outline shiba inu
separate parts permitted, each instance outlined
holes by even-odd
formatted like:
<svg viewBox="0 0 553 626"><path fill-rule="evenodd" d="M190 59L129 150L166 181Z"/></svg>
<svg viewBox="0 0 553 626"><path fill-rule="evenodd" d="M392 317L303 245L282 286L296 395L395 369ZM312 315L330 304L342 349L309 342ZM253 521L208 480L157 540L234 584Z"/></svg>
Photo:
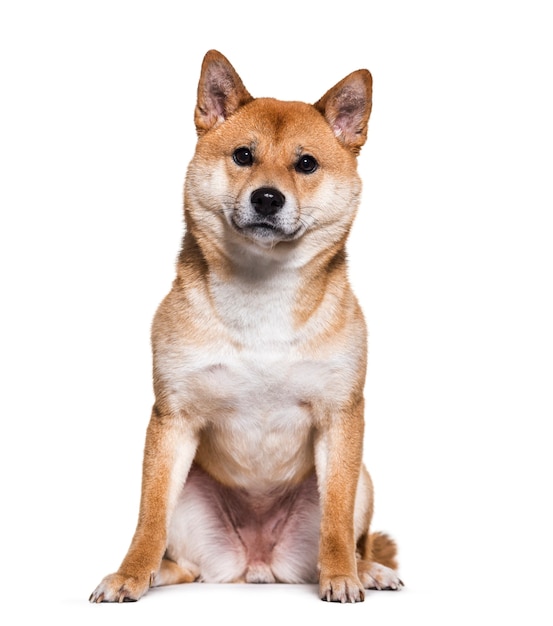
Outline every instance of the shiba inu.
<svg viewBox="0 0 553 626"><path fill-rule="evenodd" d="M366 139L371 106L372 78L367 70L354 71L313 104L252 97L228 60L217 51L208 51L202 65L195 116L198 143L185 180L185 232L173 287L156 312L152 329L154 404L146 436L139 520L131 545L118 571L104 578L90 597L91 602L137 601L150 587L185 582L318 583L321 599L342 602L362 602L365 589L399 589L395 543L386 535L369 531L373 507L373 485L362 461L367 336L364 318L347 279L345 243L358 207L361 188L355 160Z"/></svg>

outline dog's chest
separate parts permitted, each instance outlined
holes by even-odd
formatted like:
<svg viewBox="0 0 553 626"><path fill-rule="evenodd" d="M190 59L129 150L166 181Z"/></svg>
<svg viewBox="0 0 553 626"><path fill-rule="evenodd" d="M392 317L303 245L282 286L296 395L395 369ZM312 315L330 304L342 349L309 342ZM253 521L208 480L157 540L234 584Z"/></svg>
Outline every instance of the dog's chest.
<svg viewBox="0 0 553 626"><path fill-rule="evenodd" d="M292 356L264 343L261 350L249 351L219 359L219 363L197 373L196 378L200 383L196 389L203 389L203 400L196 396L198 411L203 412L207 426L203 428L199 453L204 467L224 483L247 488L259 488L296 480L308 473L313 464L313 449L312 442L314 419L310 399L322 392L316 371L319 365Z"/></svg>
<svg viewBox="0 0 553 626"><path fill-rule="evenodd" d="M202 397L217 405L226 407L225 424L236 420L238 428L242 428L242 421L281 430L288 421L296 421L311 396L321 391L322 370L326 370L330 365L307 355L302 349L299 331L295 327L293 314L294 302L294 291L288 284L277 281L253 289L247 285L221 285L215 292L220 330L215 339L195 349L196 357L192 360L188 359L196 389L202 388Z"/></svg>
<svg viewBox="0 0 553 626"><path fill-rule="evenodd" d="M183 409L199 418L203 425L199 456L205 458L210 471L226 482L246 487L253 481L258 485L264 481L269 485L273 482L292 481L309 471L313 464L313 450L312 441L314 425L313 405L333 393L337 386L341 368L339 360L318 358L306 351L293 319L293 290L286 285L266 285L252 292L242 288L221 288L216 294L219 317L213 324L220 324L222 331L204 345L183 347L182 360L175 371L173 400Z"/></svg>

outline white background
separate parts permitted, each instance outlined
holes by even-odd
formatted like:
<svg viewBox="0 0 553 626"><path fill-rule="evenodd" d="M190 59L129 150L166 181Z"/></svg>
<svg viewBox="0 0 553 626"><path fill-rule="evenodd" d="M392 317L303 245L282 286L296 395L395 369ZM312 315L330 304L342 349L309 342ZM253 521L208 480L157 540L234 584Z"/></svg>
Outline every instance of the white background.
<svg viewBox="0 0 553 626"><path fill-rule="evenodd" d="M551 624L551 436L553 363L552 226L552 35L545 1L311 2L104 2L2 2L0 12L0 69L1 475L2 606L16 625L51 618L60 624L221 623L257 624L271 621L367 624L494 624L510 619L526 624ZM374 105L368 141L358 161L364 184L363 204L350 241L351 276L371 331L365 458L376 485L375 529L386 529L398 539L404 588L400 594L371 592L363 605L341 607L318 602L314 586L185 586L154 590L137 604L91 606L86 599L102 576L116 569L128 546L136 520L143 440L151 403L149 328L155 308L170 286L182 232L182 182L194 146L193 109L201 59L210 47L228 56L252 94L314 101L350 71L367 66L374 76Z"/></svg>

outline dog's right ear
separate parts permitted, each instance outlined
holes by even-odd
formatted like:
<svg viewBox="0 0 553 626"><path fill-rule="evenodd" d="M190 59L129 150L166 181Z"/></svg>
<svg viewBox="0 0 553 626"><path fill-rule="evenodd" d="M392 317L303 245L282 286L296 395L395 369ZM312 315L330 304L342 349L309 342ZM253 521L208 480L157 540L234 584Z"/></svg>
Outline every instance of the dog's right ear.
<svg viewBox="0 0 553 626"><path fill-rule="evenodd" d="M211 50L204 56L198 88L197 103L195 111L195 123L197 132L199 136L222 123L240 107L254 99L246 89L237 73L228 60L222 54L215 50Z"/></svg>

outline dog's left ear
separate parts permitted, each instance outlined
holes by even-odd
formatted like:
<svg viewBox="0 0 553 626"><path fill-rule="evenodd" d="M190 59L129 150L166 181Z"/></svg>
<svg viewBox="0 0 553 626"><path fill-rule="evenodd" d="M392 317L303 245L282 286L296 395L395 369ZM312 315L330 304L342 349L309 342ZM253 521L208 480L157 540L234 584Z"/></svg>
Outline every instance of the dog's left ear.
<svg viewBox="0 0 553 626"><path fill-rule="evenodd" d="M226 57L216 50L211 50L204 56L198 88L197 104L195 111L195 124L198 135L202 135L209 130L219 125L240 107L253 99L244 86L239 76Z"/></svg>
<svg viewBox="0 0 553 626"><path fill-rule="evenodd" d="M327 92L323 97L313 105L324 115L338 139L355 154L359 153L366 140L368 127L368 122L372 105L372 78L369 70L361 69L350 74Z"/></svg>

